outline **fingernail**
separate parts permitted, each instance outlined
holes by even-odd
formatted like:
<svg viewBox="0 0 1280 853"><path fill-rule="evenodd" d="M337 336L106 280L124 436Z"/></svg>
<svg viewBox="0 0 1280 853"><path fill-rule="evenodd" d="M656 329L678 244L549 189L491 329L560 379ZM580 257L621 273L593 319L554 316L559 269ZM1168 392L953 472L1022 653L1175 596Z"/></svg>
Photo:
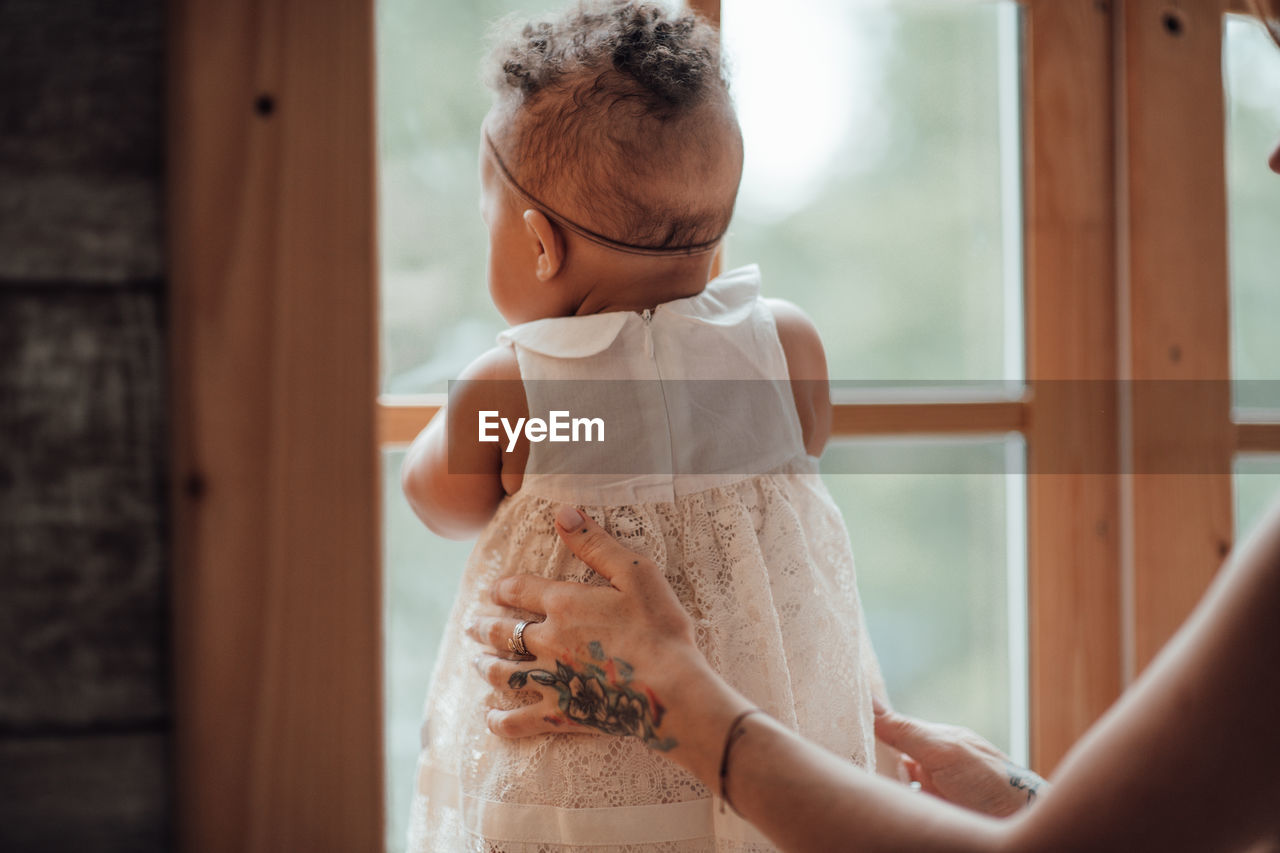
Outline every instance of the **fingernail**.
<svg viewBox="0 0 1280 853"><path fill-rule="evenodd" d="M882 704L878 697L873 694L871 699L874 713L876 715L881 715L887 712L888 709Z"/></svg>
<svg viewBox="0 0 1280 853"><path fill-rule="evenodd" d="M576 508L571 505L564 505L558 511L556 515L556 521L559 526L567 530L574 528L583 523L584 519L582 515Z"/></svg>

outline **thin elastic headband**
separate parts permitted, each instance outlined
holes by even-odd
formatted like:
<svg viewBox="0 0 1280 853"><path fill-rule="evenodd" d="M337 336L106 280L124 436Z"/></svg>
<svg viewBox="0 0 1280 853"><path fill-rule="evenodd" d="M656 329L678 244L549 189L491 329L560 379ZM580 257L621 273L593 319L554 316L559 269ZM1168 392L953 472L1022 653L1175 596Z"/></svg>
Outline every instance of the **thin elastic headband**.
<svg viewBox="0 0 1280 853"><path fill-rule="evenodd" d="M515 179L503 161L486 129L482 133L500 175L508 187L526 203L538 209L550 219L570 231L605 248L627 253L652 256L693 255L702 254L715 250L723 237L723 232L713 240L688 246L668 247L642 246L620 242L578 224L556 211L523 188Z"/></svg>

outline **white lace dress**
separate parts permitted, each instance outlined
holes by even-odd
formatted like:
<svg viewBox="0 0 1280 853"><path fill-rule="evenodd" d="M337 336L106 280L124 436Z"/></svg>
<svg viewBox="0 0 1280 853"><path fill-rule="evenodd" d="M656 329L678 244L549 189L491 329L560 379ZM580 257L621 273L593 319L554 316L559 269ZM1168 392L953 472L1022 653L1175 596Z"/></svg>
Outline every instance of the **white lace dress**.
<svg viewBox="0 0 1280 853"><path fill-rule="evenodd" d="M628 312L542 320L511 328L499 338L515 348L532 415L568 403L574 414L605 415L605 445L531 443L523 487L504 501L477 540L447 625L427 702L409 830L410 851L661 853L773 851L773 846L696 779L635 739L578 734L546 735L512 742L490 735L483 710L489 689L470 664L480 649L462 633L467 622L492 610L481 593L502 576L528 572L554 578L603 583L561 544L552 520L559 502L574 502L628 547L654 558L695 621L700 649L727 681L783 723L859 766L874 766L870 695L880 676L863 624L847 530L802 442L772 313L759 299L759 272L753 265L722 275L696 296L663 304L646 316Z"/></svg>

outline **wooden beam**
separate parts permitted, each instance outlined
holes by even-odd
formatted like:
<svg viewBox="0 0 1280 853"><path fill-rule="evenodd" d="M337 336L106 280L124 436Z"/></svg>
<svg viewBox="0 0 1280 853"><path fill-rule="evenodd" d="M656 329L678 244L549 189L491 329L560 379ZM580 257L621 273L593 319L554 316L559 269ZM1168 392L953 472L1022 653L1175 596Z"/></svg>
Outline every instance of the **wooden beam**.
<svg viewBox="0 0 1280 853"><path fill-rule="evenodd" d="M1026 426L1028 407L1024 401L1002 401L996 402L938 403L842 404L835 405L832 435L839 436L921 434L991 434L1020 431ZM377 440L379 445L400 445L410 443L438 411L443 400L407 402L402 398L384 398L378 404Z"/></svg>
<svg viewBox="0 0 1280 853"><path fill-rule="evenodd" d="M1224 0L1124 0L1121 9L1119 101L1122 226L1126 239L1121 258L1121 334L1126 343L1122 374L1127 380L1125 452L1133 476L1126 479L1126 499L1133 526L1129 550L1128 667L1130 677L1146 664L1188 615L1230 548L1232 540L1231 454L1234 436L1230 418L1228 291L1223 87L1221 61ZM1197 447L1197 474L1159 474L1171 446ZM1166 384L1144 380L1217 380L1199 383L1194 406L1157 390Z"/></svg>
<svg viewBox="0 0 1280 853"><path fill-rule="evenodd" d="M1242 422L1234 425L1235 436L1234 446L1236 452L1255 453L1273 453L1280 454L1280 423Z"/></svg>
<svg viewBox="0 0 1280 853"><path fill-rule="evenodd" d="M375 453L376 277L373 3L369 0L180 0L170 5L169 159L175 495L173 567L177 847L187 853L378 850L383 846L379 549L379 470Z"/></svg>
<svg viewBox="0 0 1280 853"><path fill-rule="evenodd" d="M1025 4L1025 138L1028 374L1035 388L1028 439L1028 483L1030 742L1032 763L1042 774L1050 772L1073 743L1113 701L1121 690L1120 613L1120 515L1117 459L1115 234L1113 149L1115 135L1112 102L1112 4L1033 0Z"/></svg>
<svg viewBox="0 0 1280 853"><path fill-rule="evenodd" d="M689 0L687 6L694 11L700 14L719 27L721 17L721 4L720 0Z"/></svg>
<svg viewBox="0 0 1280 853"><path fill-rule="evenodd" d="M837 404L834 408L832 435L837 436L868 435L998 433L1021 431L1027 423L1027 404L1021 401L992 402Z"/></svg>
<svg viewBox="0 0 1280 853"><path fill-rule="evenodd" d="M411 443L441 408L444 402L443 395L439 399L425 400L418 402L405 402L403 398L380 398L377 410L377 440L380 447L385 446L405 445Z"/></svg>

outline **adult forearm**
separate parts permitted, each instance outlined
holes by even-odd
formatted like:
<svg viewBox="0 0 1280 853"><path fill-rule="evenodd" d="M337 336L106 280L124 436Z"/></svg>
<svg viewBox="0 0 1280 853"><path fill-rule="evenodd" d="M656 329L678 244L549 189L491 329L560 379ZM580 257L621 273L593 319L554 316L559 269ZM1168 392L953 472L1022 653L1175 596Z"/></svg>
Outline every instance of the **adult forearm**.
<svg viewBox="0 0 1280 853"><path fill-rule="evenodd" d="M764 714L751 714L740 723L742 731L729 750L725 788L733 807L785 851L976 851L993 849L999 824L865 772L800 737ZM675 700L663 723L664 733L678 742L668 755L718 794L721 788L720 768L730 723L752 704L722 681L701 659L685 656L662 667L654 690Z"/></svg>
<svg viewBox="0 0 1280 853"><path fill-rule="evenodd" d="M1192 616L1119 701L1067 756L1055 776L1053 794L1030 810L1018 833L1020 849L1073 851L1184 850L1243 850L1260 837L1275 837L1280 826L1275 804L1280 801L1280 782L1273 765L1280 750L1276 721L1280 716L1280 683L1276 678L1276 662L1280 657L1280 636L1275 617L1280 611L1280 509L1278 505L1238 548Z"/></svg>
<svg viewBox="0 0 1280 853"><path fill-rule="evenodd" d="M729 758L728 783L730 799L739 812L785 850L792 851L973 851L993 849L997 827L994 822L955 808L858 769L762 715L753 715L743 722L745 731L735 742Z"/></svg>

